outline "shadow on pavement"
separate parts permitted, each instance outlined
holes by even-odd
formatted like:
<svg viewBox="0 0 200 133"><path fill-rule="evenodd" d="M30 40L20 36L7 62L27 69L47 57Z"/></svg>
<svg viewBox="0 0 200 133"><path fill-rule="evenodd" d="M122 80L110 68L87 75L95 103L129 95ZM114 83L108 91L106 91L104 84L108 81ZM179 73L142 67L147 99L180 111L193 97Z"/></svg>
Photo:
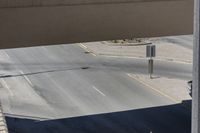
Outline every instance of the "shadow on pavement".
<svg viewBox="0 0 200 133"><path fill-rule="evenodd" d="M148 108L118 112L109 113L84 116L70 118L66 118L53 120L40 121L31 119L26 119L11 117L6 117L6 119L10 133L150 133L152 130L152 133L190 133L191 125L191 114L190 107L191 101L185 101L181 104L178 104L166 106Z"/></svg>

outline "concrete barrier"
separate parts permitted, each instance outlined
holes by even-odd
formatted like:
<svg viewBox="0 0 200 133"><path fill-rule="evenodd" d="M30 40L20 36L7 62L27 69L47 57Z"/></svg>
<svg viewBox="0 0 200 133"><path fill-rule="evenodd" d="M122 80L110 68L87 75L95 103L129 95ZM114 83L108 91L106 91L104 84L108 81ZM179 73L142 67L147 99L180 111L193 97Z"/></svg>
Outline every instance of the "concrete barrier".
<svg viewBox="0 0 200 133"><path fill-rule="evenodd" d="M20 0L16 1L10 0L0 0L0 48L9 48L33 46L44 45L68 43L107 40L140 37L147 37L184 34L192 34L193 28L193 0L102 0L83 0L70 1L68 0L26 0L28 1Z"/></svg>

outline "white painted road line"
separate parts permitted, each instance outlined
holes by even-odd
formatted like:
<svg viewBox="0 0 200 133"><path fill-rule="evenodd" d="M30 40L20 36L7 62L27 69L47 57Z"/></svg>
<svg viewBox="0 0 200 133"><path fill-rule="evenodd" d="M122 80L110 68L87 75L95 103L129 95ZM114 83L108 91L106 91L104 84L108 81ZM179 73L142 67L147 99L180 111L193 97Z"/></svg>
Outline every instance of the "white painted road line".
<svg viewBox="0 0 200 133"><path fill-rule="evenodd" d="M24 74L24 72L20 70L20 72L28 83L32 86L33 86L32 82L30 81L28 77Z"/></svg>
<svg viewBox="0 0 200 133"><path fill-rule="evenodd" d="M106 96L106 95L94 86L93 85L93 89L94 89L101 94L101 95Z"/></svg>
<svg viewBox="0 0 200 133"><path fill-rule="evenodd" d="M89 53L94 56L98 56L97 55L93 53L89 48L88 50L88 47L81 43L80 44L79 46Z"/></svg>
<svg viewBox="0 0 200 133"><path fill-rule="evenodd" d="M4 79L1 79L1 81L4 87L8 90L10 95L13 96L14 96L14 95L10 88Z"/></svg>
<svg viewBox="0 0 200 133"><path fill-rule="evenodd" d="M10 59L10 57L4 49L3 51L2 51L7 58Z"/></svg>
<svg viewBox="0 0 200 133"><path fill-rule="evenodd" d="M87 47L81 43L80 44L83 48L87 49Z"/></svg>
<svg viewBox="0 0 200 133"><path fill-rule="evenodd" d="M96 54L92 53L91 54L91 55L96 56L98 56Z"/></svg>

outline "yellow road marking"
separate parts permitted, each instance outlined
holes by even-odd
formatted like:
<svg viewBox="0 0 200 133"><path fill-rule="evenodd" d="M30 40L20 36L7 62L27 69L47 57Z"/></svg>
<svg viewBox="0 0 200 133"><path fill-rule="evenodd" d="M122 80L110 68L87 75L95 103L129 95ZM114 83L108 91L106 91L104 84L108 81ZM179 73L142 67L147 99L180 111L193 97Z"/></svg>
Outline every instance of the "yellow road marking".
<svg viewBox="0 0 200 133"><path fill-rule="evenodd" d="M172 101L176 103L182 102L181 101L174 98L166 94L152 86L137 78L128 73L127 74L128 76L133 79L139 82L149 88L155 91L161 95L165 96L166 97Z"/></svg>

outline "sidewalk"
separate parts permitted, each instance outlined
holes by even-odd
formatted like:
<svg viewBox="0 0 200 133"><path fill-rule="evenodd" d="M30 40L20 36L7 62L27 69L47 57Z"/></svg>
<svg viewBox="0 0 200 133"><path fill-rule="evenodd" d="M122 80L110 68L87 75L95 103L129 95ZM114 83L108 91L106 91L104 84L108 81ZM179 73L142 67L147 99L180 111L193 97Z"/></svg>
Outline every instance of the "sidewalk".
<svg viewBox="0 0 200 133"><path fill-rule="evenodd" d="M85 43L83 44L90 52L95 54L98 55L117 57L125 57L129 58L133 57L138 58L146 58L146 46L144 45L136 45L124 44L120 46L120 44L116 44L109 42L93 42L89 43ZM155 46L156 44L156 55L155 60L174 61L174 62L187 63L191 64L192 62L192 50L175 44L163 41L151 41Z"/></svg>
<svg viewBox="0 0 200 133"><path fill-rule="evenodd" d="M5 119L3 113L3 111L0 103L0 133L8 133L8 131Z"/></svg>
<svg viewBox="0 0 200 133"><path fill-rule="evenodd" d="M150 89L154 90L155 91L165 97L176 103L181 103L182 101L191 100L191 98L187 90L187 81L185 80L171 78L163 77L154 76L153 80L152 78L151 80L148 75L138 74L127 74L127 75L135 80L136 80L142 84Z"/></svg>

